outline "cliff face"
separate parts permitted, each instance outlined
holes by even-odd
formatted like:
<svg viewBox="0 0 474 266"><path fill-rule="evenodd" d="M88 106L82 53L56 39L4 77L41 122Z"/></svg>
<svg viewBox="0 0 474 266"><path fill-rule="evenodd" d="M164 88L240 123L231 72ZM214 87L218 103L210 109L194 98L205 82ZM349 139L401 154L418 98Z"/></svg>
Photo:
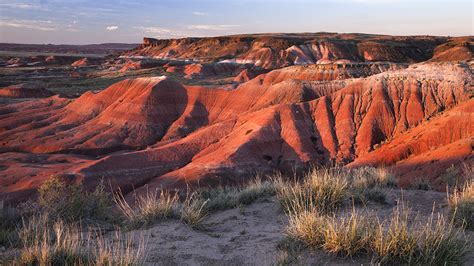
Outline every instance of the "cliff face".
<svg viewBox="0 0 474 266"><path fill-rule="evenodd" d="M292 65L336 62L340 61L365 62L386 61L404 63L411 63L424 61L432 58L434 49L439 45L445 43L448 39L444 37L427 37L417 36L411 37L356 34L342 34L316 33L299 35L295 34L252 35L230 36L206 38L190 38L163 40L144 38L143 44L132 51L124 54L130 56L151 56L159 58L182 59L188 59L208 62L225 60L236 63L250 63L265 68L275 68Z"/></svg>

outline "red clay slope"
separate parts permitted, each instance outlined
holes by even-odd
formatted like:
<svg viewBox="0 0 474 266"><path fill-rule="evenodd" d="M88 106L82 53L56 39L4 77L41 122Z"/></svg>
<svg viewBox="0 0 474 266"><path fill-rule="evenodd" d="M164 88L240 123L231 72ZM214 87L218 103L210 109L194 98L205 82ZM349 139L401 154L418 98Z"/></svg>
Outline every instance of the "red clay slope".
<svg viewBox="0 0 474 266"><path fill-rule="evenodd" d="M68 169L67 176L92 188L102 177L123 188L139 187L144 184L159 187L183 186L187 182L229 182L244 178L254 171L288 170L302 168L310 164L324 164L336 161L353 165L374 164L402 165L401 173L405 175L410 166L431 167L443 158L442 154L446 152L454 163L468 158L474 133L471 120L473 108L472 69L465 63L432 63L413 65L406 69L394 70L363 78L329 81L322 81L320 66L283 68L257 77L231 91L193 86L184 86L166 77L142 78L122 81L97 94L89 92L72 101L56 97L0 107L0 138L3 152L0 174L9 178L1 178L4 196L14 191L20 194L35 187L50 174L60 172L53 169ZM42 155L41 161L53 161L47 168L43 164L19 155L13 151L36 153L63 152L107 155L99 158L70 156L63 163L54 161L51 155ZM433 164L425 164L430 158L430 149L438 151ZM124 149L141 149L136 152ZM436 133L429 133L432 128Z"/></svg>
<svg viewBox="0 0 474 266"><path fill-rule="evenodd" d="M17 84L19 85L14 85L2 88L0 88L0 99L1 97L10 98L45 98L53 95L55 94L43 88L38 87L30 84Z"/></svg>

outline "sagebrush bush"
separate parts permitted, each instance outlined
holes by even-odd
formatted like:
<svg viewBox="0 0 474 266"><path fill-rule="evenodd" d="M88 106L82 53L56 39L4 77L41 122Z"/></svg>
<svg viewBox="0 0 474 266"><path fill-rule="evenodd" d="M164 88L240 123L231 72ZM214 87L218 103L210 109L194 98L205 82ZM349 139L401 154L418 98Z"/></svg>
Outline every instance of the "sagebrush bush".
<svg viewBox="0 0 474 266"><path fill-rule="evenodd" d="M378 187L372 187L374 188L369 188L353 189L352 192L352 197L354 201L354 203L359 204L366 204L370 201L382 204L386 204L387 202L386 195L383 190L382 190Z"/></svg>
<svg viewBox="0 0 474 266"><path fill-rule="evenodd" d="M395 187L397 184L393 175L387 168L383 167L376 168L372 167L360 167L355 169L351 170L350 174L351 178L351 186L355 188L361 189L379 187Z"/></svg>
<svg viewBox="0 0 474 266"><path fill-rule="evenodd" d="M217 187L215 188L203 188L198 191L200 199L207 201L206 208L207 210L212 211L223 210L238 207L238 194L239 190L235 187Z"/></svg>
<svg viewBox="0 0 474 266"><path fill-rule="evenodd" d="M120 211L125 219L127 224L131 226L149 225L161 219L176 217L178 209L179 198L178 194L165 191L160 191L156 190L150 191L148 189L144 195L135 195L135 205L130 205L120 191L114 197L117 207Z"/></svg>
<svg viewBox="0 0 474 266"><path fill-rule="evenodd" d="M449 197L449 201L450 211L452 217L456 224L464 226L468 229L473 230L474 228L474 179L470 179L463 186L455 188L453 194Z"/></svg>
<svg viewBox="0 0 474 266"><path fill-rule="evenodd" d="M38 190L38 202L41 212L47 212L49 217L53 219L63 219L67 221L73 221L81 219L102 220L106 220L110 219L110 212L112 204L112 198L110 194L106 192L104 184L101 182L93 192L84 191L81 185L73 184L68 184L59 178L57 177L51 177L42 184Z"/></svg>
<svg viewBox="0 0 474 266"><path fill-rule="evenodd" d="M238 192L237 199L238 203L244 205L248 205L254 202L259 198L273 196L275 193L275 187L271 181L264 181L258 176L252 180L244 186L245 187Z"/></svg>
<svg viewBox="0 0 474 266"><path fill-rule="evenodd" d="M258 176L245 184L241 187L221 187L200 189L198 192L199 196L203 201L207 201L206 208L207 210L212 211L234 208L240 205L249 205L261 198L269 197L275 194L275 187L272 181L264 181Z"/></svg>

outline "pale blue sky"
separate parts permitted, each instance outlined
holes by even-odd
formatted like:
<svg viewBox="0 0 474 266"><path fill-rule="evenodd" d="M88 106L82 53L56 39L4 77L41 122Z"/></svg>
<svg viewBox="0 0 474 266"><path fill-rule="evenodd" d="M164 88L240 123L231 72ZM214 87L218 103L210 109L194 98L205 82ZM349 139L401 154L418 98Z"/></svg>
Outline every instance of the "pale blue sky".
<svg viewBox="0 0 474 266"><path fill-rule="evenodd" d="M289 0L163 0L159 1L145 0L24 0L20 1L0 0L0 42L81 44L111 42L141 42L143 36L162 38L172 38L188 36L211 36L244 33L283 32L316 32L320 31L376 33L398 35L447 35L452 36L473 35L473 0L467 0Z"/></svg>

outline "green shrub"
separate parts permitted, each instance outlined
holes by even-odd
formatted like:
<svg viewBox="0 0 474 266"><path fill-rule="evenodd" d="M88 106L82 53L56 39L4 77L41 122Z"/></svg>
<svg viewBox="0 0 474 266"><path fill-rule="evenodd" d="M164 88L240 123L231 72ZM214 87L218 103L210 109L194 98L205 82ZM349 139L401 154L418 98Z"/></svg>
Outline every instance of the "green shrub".
<svg viewBox="0 0 474 266"><path fill-rule="evenodd" d="M63 219L67 221L73 221L81 219L102 220L106 220L110 219L110 211L112 204L112 199L109 193L105 192L105 188L102 181L93 192L88 192L83 190L81 185L69 184L56 177L52 177L43 183L38 190L39 194L38 199L39 206L42 212L47 212L52 219Z"/></svg>
<svg viewBox="0 0 474 266"><path fill-rule="evenodd" d="M374 188L358 189L354 189L352 195L353 198L355 203L360 204L366 204L370 201L382 204L386 204L387 203L386 199L386 195L383 190L377 187L372 187Z"/></svg>
<svg viewBox="0 0 474 266"><path fill-rule="evenodd" d="M222 210L234 208L238 206L238 197L239 189L234 187L218 187L216 188L208 188L199 190L198 192L201 199L207 201L206 208L207 210L212 211Z"/></svg>
<svg viewBox="0 0 474 266"><path fill-rule="evenodd" d="M351 170L350 174L351 178L351 186L358 189L362 189L378 187L396 187L397 183L393 175L387 168L381 167L377 168L371 167L360 167L355 169Z"/></svg>
<svg viewBox="0 0 474 266"><path fill-rule="evenodd" d="M273 196L275 193L275 189L272 183L268 181L263 182L259 176L251 181L242 189L238 192L237 199L238 203L244 205L248 205L254 202L260 198Z"/></svg>
<svg viewBox="0 0 474 266"><path fill-rule="evenodd" d="M210 211L223 210L237 207L240 205L249 205L261 198L269 197L275 194L275 187L272 181L262 181L260 177L257 177L241 187L222 187L202 189L198 191L199 196L203 201L207 201L206 208Z"/></svg>

